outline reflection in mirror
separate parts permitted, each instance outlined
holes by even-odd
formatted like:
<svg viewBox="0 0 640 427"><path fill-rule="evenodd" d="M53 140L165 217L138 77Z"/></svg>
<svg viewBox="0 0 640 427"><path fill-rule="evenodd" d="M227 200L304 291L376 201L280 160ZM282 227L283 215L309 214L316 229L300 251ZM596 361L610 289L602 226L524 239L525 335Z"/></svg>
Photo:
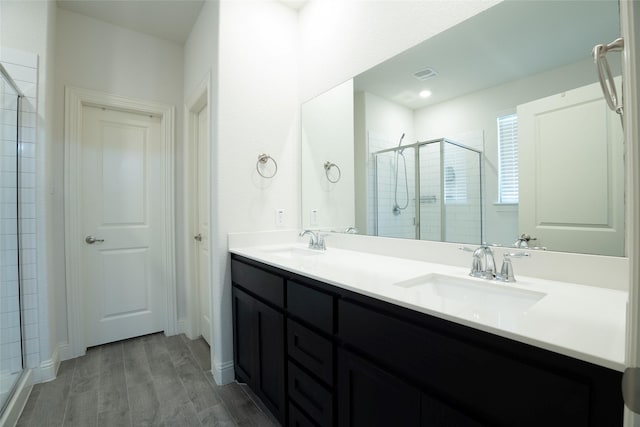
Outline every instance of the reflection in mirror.
<svg viewBox="0 0 640 427"><path fill-rule="evenodd" d="M374 235L478 244L483 241L509 246L545 247L552 250L624 256L624 200L622 134L620 119L606 108L590 53L595 44L612 41L620 35L617 1L506 1L406 51L303 105L302 115L303 131L303 226L334 229L355 225L359 232ZM341 172L356 184L351 190L343 180L332 187L308 175L323 174L323 161L340 158ZM329 138L326 133L338 128L346 132L345 117L336 117L341 110L353 124L351 137ZM339 139L353 151L352 170L344 146L336 147ZM609 57L619 84L621 66ZM309 115L319 104L325 104L325 113ZM346 94L345 87L353 85L353 93ZM527 233L532 240L519 239Z"/></svg>
<svg viewBox="0 0 640 427"><path fill-rule="evenodd" d="M354 162L353 139L354 130L353 115L353 85L351 79L331 91L302 105L302 160L301 164L303 185L302 196L303 228L331 228L337 230L343 230L354 225Z"/></svg>

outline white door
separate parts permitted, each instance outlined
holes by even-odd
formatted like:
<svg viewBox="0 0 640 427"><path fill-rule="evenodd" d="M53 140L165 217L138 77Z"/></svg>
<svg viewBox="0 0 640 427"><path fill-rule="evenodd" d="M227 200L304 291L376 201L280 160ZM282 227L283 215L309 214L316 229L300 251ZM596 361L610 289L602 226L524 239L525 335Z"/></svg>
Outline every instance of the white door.
<svg viewBox="0 0 640 427"><path fill-rule="evenodd" d="M87 347L155 332L163 330L165 311L165 291L163 286L160 229L162 210L160 195L162 190L160 121L158 117L85 106L82 111L82 137L80 145L79 214L84 241L81 252L81 284L83 290L85 343Z"/></svg>
<svg viewBox="0 0 640 427"><path fill-rule="evenodd" d="M197 278L199 302L199 327L202 337L210 344L211 338L210 301L210 257L209 226L209 154L208 131L208 110L206 106L197 114L197 128L196 151L197 161L196 204L197 228L196 233L198 237L196 254L197 264Z"/></svg>
<svg viewBox="0 0 640 427"><path fill-rule="evenodd" d="M520 199L519 208L520 233L527 233L537 238L535 246L544 246L554 250L620 256L624 256L624 179L623 134L619 116L607 108L599 84L593 84L518 106L519 170Z"/></svg>

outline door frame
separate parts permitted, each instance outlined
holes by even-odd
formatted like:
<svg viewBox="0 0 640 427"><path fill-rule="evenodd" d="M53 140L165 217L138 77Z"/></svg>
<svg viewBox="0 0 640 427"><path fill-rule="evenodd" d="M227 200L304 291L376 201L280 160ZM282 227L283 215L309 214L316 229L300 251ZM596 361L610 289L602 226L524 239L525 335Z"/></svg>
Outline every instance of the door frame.
<svg viewBox="0 0 640 427"><path fill-rule="evenodd" d="M195 241L193 237L197 226L197 160L198 114L205 105L209 110L208 127L208 142L211 151L211 72L208 72L192 93L190 97L185 99L185 144L184 167L185 174L184 187L184 217L186 221L186 229L184 242L185 264L185 280L187 300L187 313L186 324L183 329L187 336L191 339L197 338L201 333L199 321L200 317L199 290L196 278L198 274L196 256L197 250ZM212 225L212 212L209 208L209 244L210 258L213 252L211 235ZM209 263L210 273L210 297L212 294L212 258ZM210 341L213 342L213 327L211 333ZM208 304L213 312L212 300ZM212 313L210 313L211 322L213 322ZM211 180L211 166L210 168L210 182Z"/></svg>
<svg viewBox="0 0 640 427"><path fill-rule="evenodd" d="M161 199L162 212L160 228L161 238L161 251L163 269L161 273L164 290L162 312L165 335L172 335L176 333L177 311L175 271L175 226L174 181L175 107L165 104L131 98L90 90L65 86L64 155L65 165L64 172L65 264L67 299L67 310L69 358L85 355L86 349L83 318L83 292L80 273L82 238L80 215L80 144L82 136L83 114L83 107L89 106L133 113L152 115L160 117L162 186Z"/></svg>
<svg viewBox="0 0 640 427"><path fill-rule="evenodd" d="M640 79L637 74L640 66L640 57L636 54L640 40L640 6L639 2L620 1L620 11L621 31L625 46L623 52L624 61L623 66L623 74L625 82L623 89L623 99L625 135L626 175L626 224L627 228L626 233L627 255L629 259L629 290L627 314L626 349L625 364L627 368L640 367L640 329L639 325L640 317L640 237L637 232L640 228L640 198L636 195L640 185L640 121L637 116L640 108ZM625 404L624 423L625 427L640 426L640 415L633 413Z"/></svg>

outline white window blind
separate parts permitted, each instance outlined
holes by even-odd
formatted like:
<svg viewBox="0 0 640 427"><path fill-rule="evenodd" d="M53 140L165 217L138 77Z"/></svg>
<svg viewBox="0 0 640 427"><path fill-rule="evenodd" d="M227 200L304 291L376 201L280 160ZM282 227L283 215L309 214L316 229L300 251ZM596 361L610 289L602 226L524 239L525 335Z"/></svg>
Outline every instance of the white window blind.
<svg viewBox="0 0 640 427"><path fill-rule="evenodd" d="M498 145L499 167L499 203L518 203L519 199L518 186L518 139L517 114L511 114L504 116L498 117L497 121L498 129Z"/></svg>
<svg viewBox="0 0 640 427"><path fill-rule="evenodd" d="M445 203L467 203L467 169L465 161L464 150L458 147L445 145L444 170L443 178L444 182L444 191Z"/></svg>

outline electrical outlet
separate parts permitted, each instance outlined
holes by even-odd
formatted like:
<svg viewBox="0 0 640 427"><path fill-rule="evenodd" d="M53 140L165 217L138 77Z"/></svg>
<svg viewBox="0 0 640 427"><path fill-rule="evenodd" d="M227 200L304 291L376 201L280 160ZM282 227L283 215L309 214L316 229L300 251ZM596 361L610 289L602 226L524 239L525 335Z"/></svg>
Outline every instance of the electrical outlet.
<svg viewBox="0 0 640 427"><path fill-rule="evenodd" d="M318 224L318 211L317 209L313 209L311 210L310 221L310 225L313 226L317 226Z"/></svg>
<svg viewBox="0 0 640 427"><path fill-rule="evenodd" d="M276 209L276 215L275 220L276 226L284 226L285 222L285 209Z"/></svg>

